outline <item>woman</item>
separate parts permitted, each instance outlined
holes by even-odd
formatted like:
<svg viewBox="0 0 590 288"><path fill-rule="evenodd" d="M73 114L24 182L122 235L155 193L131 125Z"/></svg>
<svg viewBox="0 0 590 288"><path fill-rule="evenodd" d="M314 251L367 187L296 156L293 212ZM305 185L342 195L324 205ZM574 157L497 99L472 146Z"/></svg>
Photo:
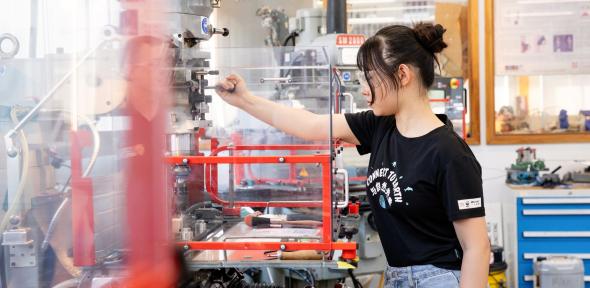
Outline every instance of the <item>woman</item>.
<svg viewBox="0 0 590 288"><path fill-rule="evenodd" d="M413 28L395 25L382 28L359 48L357 65L364 75L362 92L372 110L355 114L333 115L333 137L356 145L360 154L371 153L368 171L367 192L388 263L386 287L486 287L490 250L485 220L480 165L465 142L453 132L452 126L446 116L433 114L427 96L427 91L434 81L434 64L438 62L436 55L448 46L443 41L443 26L420 23ZM228 103L244 110L255 117L287 133L309 140L322 140L328 137L329 115L317 115L304 110L290 108L253 95L247 89L242 78L236 75L231 75L218 84L218 94Z"/></svg>

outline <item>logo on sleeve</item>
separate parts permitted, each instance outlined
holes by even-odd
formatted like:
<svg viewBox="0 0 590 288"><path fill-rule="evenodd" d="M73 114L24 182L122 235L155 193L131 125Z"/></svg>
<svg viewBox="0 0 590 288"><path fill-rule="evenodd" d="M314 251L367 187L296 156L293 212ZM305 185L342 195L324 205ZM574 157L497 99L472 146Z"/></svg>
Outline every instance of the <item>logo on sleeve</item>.
<svg viewBox="0 0 590 288"><path fill-rule="evenodd" d="M477 198L458 200L458 204L459 210L464 210L469 209L480 208L482 204L481 197L479 197Z"/></svg>

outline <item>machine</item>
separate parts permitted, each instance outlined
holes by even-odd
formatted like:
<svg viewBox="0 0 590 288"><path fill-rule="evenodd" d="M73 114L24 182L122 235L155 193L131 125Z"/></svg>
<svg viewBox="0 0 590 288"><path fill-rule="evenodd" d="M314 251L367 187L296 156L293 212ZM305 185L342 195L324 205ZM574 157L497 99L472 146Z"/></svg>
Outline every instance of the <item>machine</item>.
<svg viewBox="0 0 590 288"><path fill-rule="evenodd" d="M357 245L351 239L359 230L358 204L349 202L347 172L342 165L341 146L327 137L323 141L307 142L284 134L215 99L215 82L231 71L241 74L255 93L287 105L308 107L319 113L334 113L334 92L338 86L328 53L321 47L306 47L266 49L230 48L205 51L201 45L215 35L229 36L229 29L213 27L209 17L220 1L177 1L161 7L157 2L120 1L119 23L102 30L100 43L83 54L67 50L38 59L3 59L3 75L35 79L30 86L6 77L0 78L0 87L7 88L17 105L3 107L2 122L6 156L5 174L7 193L3 194L2 227L2 287L99 287L123 285L145 287L174 282L181 287L280 287L286 278L313 286L322 274L309 268L350 269L356 264ZM175 248L178 257L169 256ZM299 275L293 278L279 273Z"/></svg>

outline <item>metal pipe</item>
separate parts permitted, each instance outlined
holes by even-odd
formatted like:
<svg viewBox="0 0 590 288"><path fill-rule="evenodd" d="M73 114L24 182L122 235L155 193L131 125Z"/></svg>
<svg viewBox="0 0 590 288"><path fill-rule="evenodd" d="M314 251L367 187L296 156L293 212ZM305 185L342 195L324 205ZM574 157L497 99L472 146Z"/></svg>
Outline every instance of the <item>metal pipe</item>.
<svg viewBox="0 0 590 288"><path fill-rule="evenodd" d="M329 0L327 10L327 34L334 33L347 33L347 17L346 0Z"/></svg>
<svg viewBox="0 0 590 288"><path fill-rule="evenodd" d="M345 92L341 94L343 95L342 96L346 97L344 98L349 98L349 111L346 112L353 113L355 112L354 105L354 97L351 93Z"/></svg>

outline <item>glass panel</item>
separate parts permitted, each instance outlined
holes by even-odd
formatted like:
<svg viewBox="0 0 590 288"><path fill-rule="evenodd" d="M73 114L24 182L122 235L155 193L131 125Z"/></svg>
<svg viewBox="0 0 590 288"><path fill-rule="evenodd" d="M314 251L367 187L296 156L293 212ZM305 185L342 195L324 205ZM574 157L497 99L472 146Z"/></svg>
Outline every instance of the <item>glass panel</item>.
<svg viewBox="0 0 590 288"><path fill-rule="evenodd" d="M187 240L225 243L230 242L326 242L325 236L332 234L326 219L331 219L331 209L325 210L324 201L330 201L331 193L331 131L327 122L324 140L308 141L288 135L228 104L215 95L211 99L209 126L197 140L200 148L187 154L196 155L203 153L206 157L198 170L191 164L192 174L187 185L188 198L181 199L180 190L176 190L176 215L173 220L183 226L177 228L176 239L182 242ZM253 94L290 107L305 109L318 114L331 114L332 74L325 49L317 47L299 47L277 48L220 48L212 51L211 69L215 71L206 76L207 82L213 84L231 73L239 74ZM194 252L189 260L196 265L205 265L209 261L268 260L262 250L257 252L230 251L222 252ZM237 209L237 218L222 225L217 222L221 214L216 217L205 216L212 207L224 213ZM172 122L171 131L175 134L189 133L183 126ZM172 176L176 179L177 187L183 179L177 165ZM334 188L335 199L343 200L342 189ZM196 223L203 223L203 228L194 228ZM196 233L193 239L185 233ZM213 164L216 158L224 162ZM277 114L272 118L285 116Z"/></svg>
<svg viewBox="0 0 590 288"><path fill-rule="evenodd" d="M171 273L160 273L153 285L160 287L173 286L172 250L162 245L170 239L168 197L164 183L166 172L163 160L165 103L150 102L154 94L165 99L169 98L167 79L154 71L164 71L153 47L124 32L130 26L120 21L120 13L136 12L140 5L128 10L127 1L83 1L60 0L51 2L35 1L0 2L0 133L4 140L0 146L0 255L0 287L88 287L102 286L115 281L124 286L143 287L147 285L133 285L128 278L162 269ZM147 21L151 32L161 31L158 17L142 15L141 21L136 17L133 23L139 29L144 29ZM151 111L139 121L138 110ZM133 272L139 262L145 265ZM131 170L141 172L141 178L136 175ZM142 48L133 47L134 40Z"/></svg>
<svg viewBox="0 0 590 288"><path fill-rule="evenodd" d="M500 134L554 134L565 133L588 134L590 130L590 68L587 31L590 27L588 4L578 1L526 1L505 0L494 2L495 15L494 19L495 67L495 133Z"/></svg>

